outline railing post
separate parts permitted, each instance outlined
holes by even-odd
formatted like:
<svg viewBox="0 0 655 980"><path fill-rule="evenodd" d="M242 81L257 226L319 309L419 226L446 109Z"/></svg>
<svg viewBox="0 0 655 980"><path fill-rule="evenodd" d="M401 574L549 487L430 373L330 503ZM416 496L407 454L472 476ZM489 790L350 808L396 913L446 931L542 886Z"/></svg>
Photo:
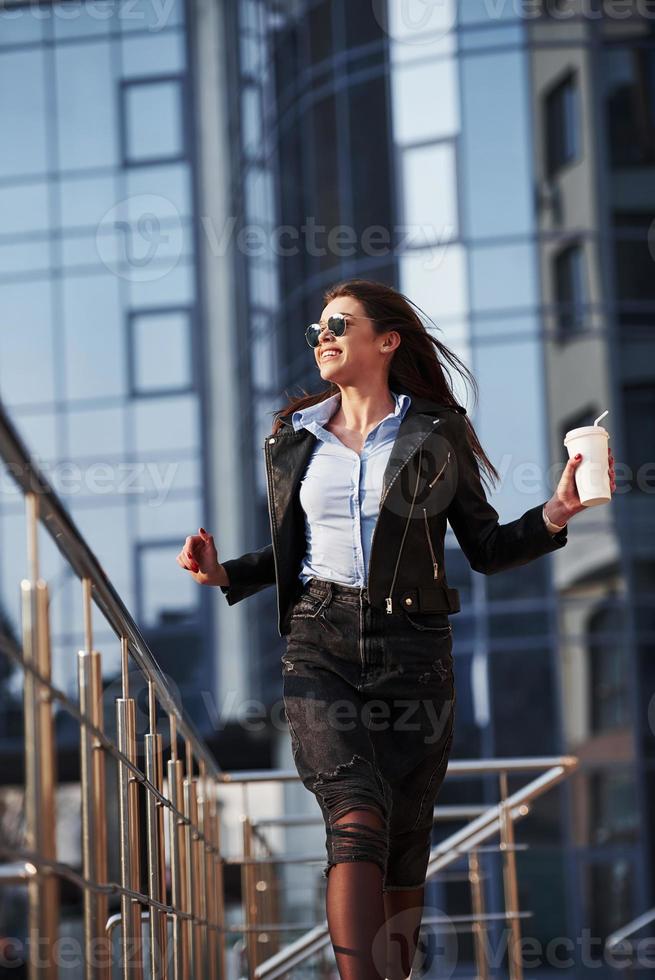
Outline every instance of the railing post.
<svg viewBox="0 0 655 980"><path fill-rule="evenodd" d="M256 894L253 881L254 870L251 861L253 854L253 834L251 822L249 816L243 816L243 852L245 860L242 869L242 894L244 898L245 923L248 928L245 939L247 953L249 977L254 977L254 972L258 963L257 934L255 928L257 921L257 909Z"/></svg>
<svg viewBox="0 0 655 980"><path fill-rule="evenodd" d="M227 974L225 919L224 875L221 839L220 802L218 796L218 782L212 781L212 797L210 805L210 816L212 828L212 838L214 846L214 861L215 915L215 922L217 930L218 956L218 970L220 980L226 980Z"/></svg>
<svg viewBox="0 0 655 980"><path fill-rule="evenodd" d="M204 976L200 960L199 937L199 932L196 920L199 914L198 878L197 869L197 845L196 832L198 815L197 810L196 785L193 776L193 759L190 742L186 742L186 774L183 787L184 815L187 821L184 828L186 844L186 876L187 912L191 913L192 919L187 921L191 977Z"/></svg>
<svg viewBox="0 0 655 980"><path fill-rule="evenodd" d="M49 860L56 861L56 760L51 699L48 691L28 669L24 677L25 795L26 833L27 848ZM26 661L48 682L51 677L51 651L48 612L48 588L46 582L39 578L37 540L37 516L38 498L31 492L26 498L30 579L21 581L23 654ZM30 977L56 980L58 971L53 948L58 936L59 910L59 882L47 871L31 879L28 886L29 912L29 961Z"/></svg>
<svg viewBox="0 0 655 980"><path fill-rule="evenodd" d="M177 757L177 732L175 718L171 715L169 719L171 734L171 758L168 764L168 794L172 809L169 813L170 856L172 905L174 910L172 926L173 961L173 980L190 980L188 946L186 920L179 917L177 911L187 911L186 898L186 859L184 825L177 812L182 811L184 794L183 789L184 776L182 763Z"/></svg>
<svg viewBox="0 0 655 980"><path fill-rule="evenodd" d="M510 980L523 980L523 968L521 956L521 928L518 916L519 908L514 832L510 807L506 802L509 795L507 771L503 770L499 773L500 793L500 812L499 817L500 839L500 849L502 853L505 909L509 921L510 937L508 944L508 956Z"/></svg>
<svg viewBox="0 0 655 980"><path fill-rule="evenodd" d="M473 848L469 853L468 858L469 870L468 874L471 891L471 901L473 913L475 920L472 926L474 941L478 980L487 980L489 973L484 939L486 932L486 927L484 922L485 908L484 891L482 885L479 855L477 848Z"/></svg>
<svg viewBox="0 0 655 980"><path fill-rule="evenodd" d="M209 961L209 936L211 931L209 881L208 871L211 852L211 830L207 819L208 811L206 767L203 761L199 760L199 776L197 780L197 823L199 832L203 839L198 841L198 854L197 867L199 903L199 917L204 920L204 924L200 927L200 956L205 974L209 980L214 976L215 963Z"/></svg>
<svg viewBox="0 0 655 980"><path fill-rule="evenodd" d="M118 767L119 837L121 884L123 888L136 892L140 892L140 862L138 796L138 783L128 766L120 760ZM141 906L128 895L121 895L122 949L123 953L122 972L124 980L142 980L143 974L142 966L143 952L141 917ZM128 658L128 638L121 637L121 656L123 697L116 699L117 733L119 751L127 758L132 765L136 765L136 724L134 699L129 697Z"/></svg>
<svg viewBox="0 0 655 980"><path fill-rule="evenodd" d="M95 884L107 884L107 856L105 790L105 762L102 746L97 737L86 726L82 726L80 756L82 817L82 846L83 872L86 879ZM103 706L102 663L100 653L92 648L92 618L91 599L92 581L85 576L82 580L85 633L85 649L78 651L78 683L80 713L98 730L103 731ZM108 980L111 966L111 946L105 934L108 908L107 895L84 889L84 937L85 953L84 962L85 980Z"/></svg>
<svg viewBox="0 0 655 980"><path fill-rule="evenodd" d="M217 887L215 858L216 854L216 842L214 834L214 812L211 794L212 783L208 780L203 762L201 768L204 783L201 818L201 823L203 834L207 843L205 851L205 877L206 915L208 923L207 938L207 956L209 980L218 980L218 934L216 929L217 923Z"/></svg>
<svg viewBox="0 0 655 980"><path fill-rule="evenodd" d="M84 876L89 881L100 884L107 882L106 837L104 793L105 767L101 747L96 737L83 726L81 732L82 858ZM85 980L107 980L110 961L109 943L101 956L108 908L107 896L85 889L84 904ZM102 701L101 656L98 651L80 650L78 654L78 675L80 710L97 728L101 728L103 718Z"/></svg>
<svg viewBox="0 0 655 980"><path fill-rule="evenodd" d="M147 790L146 799L148 879L148 893L150 898L163 904L166 900L166 874L163 806L151 792ZM156 704L154 683L150 679L148 683L149 703L149 732L145 736L146 777L159 793L163 792L162 736L157 733ZM167 951L167 921L166 914L151 906L149 927L150 931L150 980L166 980L168 974Z"/></svg>

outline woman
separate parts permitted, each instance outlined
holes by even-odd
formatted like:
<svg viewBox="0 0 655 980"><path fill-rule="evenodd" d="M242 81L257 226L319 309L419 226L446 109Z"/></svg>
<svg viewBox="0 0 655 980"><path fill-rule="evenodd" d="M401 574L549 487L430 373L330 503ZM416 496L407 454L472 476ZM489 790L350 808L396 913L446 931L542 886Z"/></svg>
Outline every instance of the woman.
<svg viewBox="0 0 655 980"><path fill-rule="evenodd" d="M384 284L353 278L326 291L321 321L305 331L322 379L329 384L318 394L295 398L279 412L265 445L272 544L220 564L212 535L203 529L187 539L176 561L200 583L220 586L231 605L274 583L278 594L278 630L287 640L283 661L284 699L296 767L305 786L316 796L325 821L328 925L341 978L400 978L408 977L418 942L435 802L447 768L453 735L455 697L450 614L459 610L458 592L447 585L443 541L447 519L472 567L486 575L523 564L566 545L566 522L582 509L573 475L580 458L568 460L553 497L503 526L481 487L479 464L497 478L445 376L442 360L457 365L478 388L462 362L428 331L406 297ZM607 450L611 484L614 490L613 458Z"/></svg>

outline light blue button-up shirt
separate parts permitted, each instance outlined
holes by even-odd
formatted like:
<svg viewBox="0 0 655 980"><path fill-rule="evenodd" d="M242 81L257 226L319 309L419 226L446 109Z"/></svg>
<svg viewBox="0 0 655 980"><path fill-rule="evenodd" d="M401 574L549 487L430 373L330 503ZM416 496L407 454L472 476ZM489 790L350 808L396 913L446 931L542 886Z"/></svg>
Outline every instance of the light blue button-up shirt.
<svg viewBox="0 0 655 980"><path fill-rule="evenodd" d="M411 402L409 394L392 392L396 407L368 433L360 455L323 427L340 406L341 392L317 404L292 413L292 424L295 430L305 427L316 436L318 441L311 455L300 485L300 501L305 517L307 550L299 576L304 584L313 576L355 586L367 586L372 537L380 506L383 477L400 424Z"/></svg>

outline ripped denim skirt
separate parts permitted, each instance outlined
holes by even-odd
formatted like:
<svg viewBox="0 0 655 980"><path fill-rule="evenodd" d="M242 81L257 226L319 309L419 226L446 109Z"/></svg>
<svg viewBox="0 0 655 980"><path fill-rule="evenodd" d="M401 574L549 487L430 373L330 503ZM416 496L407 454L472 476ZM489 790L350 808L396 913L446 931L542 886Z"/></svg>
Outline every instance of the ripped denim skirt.
<svg viewBox="0 0 655 980"><path fill-rule="evenodd" d="M284 703L296 769L305 787L315 795L325 821L327 862L322 872L326 879L332 866L342 861L373 860L383 871L383 890L418 888L424 884L431 846L434 805L446 773L453 736L455 697L452 648L452 630L447 613L388 613L370 605L366 588L313 578L306 583L293 609L282 662ZM375 810L382 818L384 830L355 821L338 820L354 809Z"/></svg>

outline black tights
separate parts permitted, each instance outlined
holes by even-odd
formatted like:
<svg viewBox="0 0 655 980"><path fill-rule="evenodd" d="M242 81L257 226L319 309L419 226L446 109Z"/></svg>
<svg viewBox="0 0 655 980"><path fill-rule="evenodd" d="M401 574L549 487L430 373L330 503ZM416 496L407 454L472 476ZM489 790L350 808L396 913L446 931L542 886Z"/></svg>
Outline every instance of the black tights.
<svg viewBox="0 0 655 980"><path fill-rule="evenodd" d="M405 980L409 977L418 942L424 899L424 888L382 892L383 875L380 866L375 861L342 861L331 866L327 879L326 906L329 931L341 980ZM365 808L352 810L335 820L335 824L364 823L367 827L382 829L384 825L378 812ZM398 916L388 927L386 923Z"/></svg>

